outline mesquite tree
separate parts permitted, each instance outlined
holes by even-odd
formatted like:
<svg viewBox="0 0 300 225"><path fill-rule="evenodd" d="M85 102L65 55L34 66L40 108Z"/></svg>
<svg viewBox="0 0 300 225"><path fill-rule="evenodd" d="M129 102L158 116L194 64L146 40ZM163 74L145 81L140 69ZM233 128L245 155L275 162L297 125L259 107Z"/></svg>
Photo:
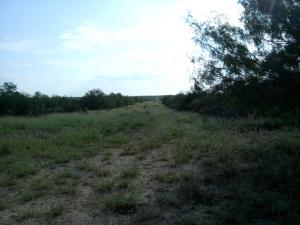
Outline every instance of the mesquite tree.
<svg viewBox="0 0 300 225"><path fill-rule="evenodd" d="M257 96L253 102L260 101L265 104L282 109L293 109L300 106L300 0L239 0L239 4L244 8L240 20L240 25L234 26L227 22L222 22L219 16L212 21L198 22L190 15L187 20L188 24L194 29L195 34L193 39L197 45L201 47L202 55L195 56L191 61L195 63L197 70L194 76L195 86L201 89L205 88L212 92L225 93L233 95L238 99L245 93L250 94L252 99L256 94Z"/></svg>

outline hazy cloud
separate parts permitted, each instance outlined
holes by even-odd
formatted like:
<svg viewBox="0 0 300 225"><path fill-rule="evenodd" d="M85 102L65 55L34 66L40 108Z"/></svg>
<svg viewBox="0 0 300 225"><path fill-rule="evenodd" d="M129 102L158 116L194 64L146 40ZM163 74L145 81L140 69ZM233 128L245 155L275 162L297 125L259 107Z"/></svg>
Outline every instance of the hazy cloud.
<svg viewBox="0 0 300 225"><path fill-rule="evenodd" d="M8 62L8 64L7 62L8 66L15 67L19 67L32 68L33 67L31 63L25 62L18 63L14 62Z"/></svg>
<svg viewBox="0 0 300 225"><path fill-rule="evenodd" d="M22 51L28 51L33 50L33 49L36 44L37 43L33 40L13 40L5 38L6 39L0 39L0 50L3 51L17 51L15 52Z"/></svg>

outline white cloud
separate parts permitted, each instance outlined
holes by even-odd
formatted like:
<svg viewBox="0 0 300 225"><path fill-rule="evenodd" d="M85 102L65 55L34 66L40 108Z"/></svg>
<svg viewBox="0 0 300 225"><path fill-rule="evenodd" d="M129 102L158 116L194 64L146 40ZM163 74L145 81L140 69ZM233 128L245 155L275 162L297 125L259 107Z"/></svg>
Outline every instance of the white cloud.
<svg viewBox="0 0 300 225"><path fill-rule="evenodd" d="M67 31L60 35L61 45L64 50L88 53L89 56L79 61L73 61L69 58L64 60L53 59L47 61L48 64L65 67L75 67L83 73L82 77L77 77L77 86L80 87L83 81L91 85L95 85L103 83L112 87L120 87L117 83L122 83L127 86L126 79L131 82L129 87L121 87L129 94L133 94L137 93L141 94L142 90L147 90L147 93L157 93L162 94L175 93L182 90L188 90L191 84L189 76L192 70L192 65L189 61L187 55L195 50L195 46L191 39L192 37L192 31L184 21L189 11L196 19L203 20L212 17L217 13L224 13L232 23L239 23L238 20L239 9L234 0L230 1L210 0L212 1L186 0L168 4L162 7L142 9L137 13L139 19L136 24L113 31L104 29L86 22L73 29ZM215 13L211 12L214 9ZM130 90L134 87L135 90Z"/></svg>
<svg viewBox="0 0 300 225"><path fill-rule="evenodd" d="M18 63L12 62L8 62L7 64L9 65L7 66L16 67L31 68L33 67L31 63L25 62Z"/></svg>
<svg viewBox="0 0 300 225"><path fill-rule="evenodd" d="M225 14L231 22L238 23L238 17L239 9L233 0L222 1L218 0L203 1L197 0L187 0L183 1L174 1L163 6L141 9L137 13L138 19L135 24L115 30L107 29L98 26L94 23L84 22L72 29L67 30L59 35L60 49L54 48L57 54L48 59L43 56L39 61L58 71L69 74L68 80L72 73L72 81L68 84L74 93L94 87L98 87L102 88L106 91L119 91L125 94L142 94L145 89L144 94L173 94L183 90L188 90L191 85L189 75L192 70L192 66L187 56L195 50L195 46L191 39L192 35L191 29L185 24L184 19L188 12L192 13L196 19L203 20L214 15L211 11L221 12ZM45 57L52 56L50 54Z"/></svg>
<svg viewBox="0 0 300 225"><path fill-rule="evenodd" d="M17 51L15 52L24 51L29 51L33 49L36 44L37 43L33 40L14 40L7 38L2 38L4 39L0 40L0 50L3 51Z"/></svg>
<svg viewBox="0 0 300 225"><path fill-rule="evenodd" d="M96 27L84 25L79 26L73 30L69 30L60 35L59 37L62 42L62 45L65 49L70 50L78 50L89 51L93 50L97 47L100 46L102 47L110 43L111 39L110 34L104 32L100 29Z"/></svg>

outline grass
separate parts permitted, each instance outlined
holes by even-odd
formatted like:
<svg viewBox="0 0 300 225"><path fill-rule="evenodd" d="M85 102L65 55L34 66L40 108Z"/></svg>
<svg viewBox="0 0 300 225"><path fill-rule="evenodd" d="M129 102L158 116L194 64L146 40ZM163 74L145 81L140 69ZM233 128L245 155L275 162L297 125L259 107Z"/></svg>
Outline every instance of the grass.
<svg viewBox="0 0 300 225"><path fill-rule="evenodd" d="M178 178L176 174L173 174L169 172L167 173L161 174L159 173L155 175L155 180L160 181L158 182L169 183L176 183L178 180Z"/></svg>
<svg viewBox="0 0 300 225"><path fill-rule="evenodd" d="M23 202L27 202L38 199L46 195L50 189L52 185L52 184L48 179L42 178L34 178L30 183L26 189L24 188L21 194L20 199Z"/></svg>
<svg viewBox="0 0 300 225"><path fill-rule="evenodd" d="M101 192L112 192L114 188L115 184L113 180L109 179L105 179L105 180L100 181L97 186L97 190Z"/></svg>
<svg viewBox="0 0 300 225"><path fill-rule="evenodd" d="M22 211L22 212L15 216L15 220L19 223L29 219L34 218L40 215L38 214L40 213L35 212L32 210L24 210L26 211Z"/></svg>
<svg viewBox="0 0 300 225"><path fill-rule="evenodd" d="M28 161L24 161L16 162L9 168L8 172L12 177L17 178L21 178L23 177L32 175L36 173L37 169L37 168L32 161L31 163L28 159Z"/></svg>
<svg viewBox="0 0 300 225"><path fill-rule="evenodd" d="M43 194L45 193L38 191L32 191L28 190L30 191L25 191L25 192L21 194L20 200L23 202L27 202L38 199L39 198L45 195Z"/></svg>
<svg viewBox="0 0 300 225"><path fill-rule="evenodd" d="M91 172L101 177L106 177L110 175L111 174L110 171L105 169L100 166L93 163L84 162L79 165L79 169L87 172Z"/></svg>
<svg viewBox="0 0 300 225"><path fill-rule="evenodd" d="M129 142L129 138L127 136L120 134L116 134L118 135L112 135L106 138L105 141L108 145L109 146L116 147L120 146L124 144L127 144Z"/></svg>
<svg viewBox="0 0 300 225"><path fill-rule="evenodd" d="M174 154L174 160L176 164L183 164L188 162L192 159L194 155L192 151L191 150L190 148L189 150L189 146L185 146L179 145L179 147L176 147Z"/></svg>
<svg viewBox="0 0 300 225"><path fill-rule="evenodd" d="M69 181L71 180L75 181L80 178L79 177L73 170L69 169L65 169L63 170L57 174L55 178L54 177L54 182L57 184L64 184Z"/></svg>
<svg viewBox="0 0 300 225"><path fill-rule="evenodd" d="M0 196L0 210L3 210L7 208L7 206L2 196Z"/></svg>
<svg viewBox="0 0 300 225"><path fill-rule="evenodd" d="M12 179L34 175L39 169L54 166L61 163L66 163L84 157L88 157L96 154L102 151L107 144L115 146L129 141L128 137L117 133L121 132L126 133L132 130L151 127L154 116L151 114L147 114L142 110L138 110L132 113L124 108L102 112L100 115L94 112L85 114L84 113L54 114L38 117L4 117L0 118L0 136L4 138L0 138L0 171L7 173Z"/></svg>
<svg viewBox="0 0 300 225"><path fill-rule="evenodd" d="M161 217L158 209L150 206L151 207L143 207L138 209L135 216L134 215L133 221L139 224L146 222L153 219Z"/></svg>
<svg viewBox="0 0 300 225"><path fill-rule="evenodd" d="M120 193L116 194L110 194L106 196L105 197L103 201L104 207L107 209L120 214L129 214L134 213L137 209L138 199L138 195L135 193Z"/></svg>
<svg viewBox="0 0 300 225"><path fill-rule="evenodd" d="M123 178L136 178L138 175L138 169L136 165L134 164L131 164L127 165L123 168L122 169L120 172L120 177Z"/></svg>
<svg viewBox="0 0 300 225"><path fill-rule="evenodd" d="M46 211L45 215L48 219L52 219L56 218L61 215L62 215L65 210L65 206L63 205L60 205L56 206L52 208L47 212Z"/></svg>
<svg viewBox="0 0 300 225"><path fill-rule="evenodd" d="M278 225L295 224L300 220L300 185L300 133L298 129L279 119L266 118L256 119L247 118L229 119L206 117L187 112L175 112L155 102L148 102L118 109L96 112L59 114L54 114L38 117L0 117L0 224L20 224L22 220L28 222L33 217L40 225L57 218L59 223L64 223L65 209L70 210L70 215L81 216L84 209L91 210L91 214L85 214L88 220L93 216L104 224L109 222L113 224L195 224L199 223L208 224L274 224ZM48 211L39 212L39 201L47 205L60 202L59 206L53 208L47 207ZM8 213L15 211L16 217L5 217L4 212ZM135 193L138 186L139 194Z"/></svg>
<svg viewBox="0 0 300 225"><path fill-rule="evenodd" d="M53 181L55 185L55 192L59 194L68 195L74 196L78 194L78 190L77 186L79 181L79 177L73 170L69 169L65 169L61 171L53 178Z"/></svg>
<svg viewBox="0 0 300 225"><path fill-rule="evenodd" d="M108 178L100 181L97 185L97 190L101 192L110 192L117 191L122 190L120 191L127 190L133 190L134 188L130 179L122 178L117 178L111 179L113 178Z"/></svg>

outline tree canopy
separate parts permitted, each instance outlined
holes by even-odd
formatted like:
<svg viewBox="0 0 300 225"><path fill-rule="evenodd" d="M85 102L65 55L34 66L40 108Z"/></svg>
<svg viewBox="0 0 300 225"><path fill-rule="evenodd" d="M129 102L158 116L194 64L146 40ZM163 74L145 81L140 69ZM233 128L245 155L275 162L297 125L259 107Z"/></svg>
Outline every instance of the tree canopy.
<svg viewBox="0 0 300 225"><path fill-rule="evenodd" d="M240 25L233 25L228 22L222 21L222 17L218 16L212 20L204 22L199 22L194 19L192 15L188 16L187 21L194 31L194 41L201 49L202 54L194 56L192 60L196 67L196 72L193 78L195 82L195 90L207 90L212 92L225 93L231 95L235 94L235 99L245 101L243 93L247 95L247 99L252 98L252 102L260 102L282 110L290 109L299 106L300 92L300 0L239 0L239 4L244 8L240 20ZM251 107L250 101L246 103Z"/></svg>
<svg viewBox="0 0 300 225"><path fill-rule="evenodd" d="M4 82L0 87L0 115L37 115L54 112L70 112L90 110L108 109L118 107L124 106L138 102L143 101L143 99L138 97L134 97L124 96L119 93L115 94L113 93L106 95L102 90L98 89L94 89L86 92L86 94L82 97L51 96L51 97L38 91L32 96L28 94L19 92L16 85L10 82Z"/></svg>

